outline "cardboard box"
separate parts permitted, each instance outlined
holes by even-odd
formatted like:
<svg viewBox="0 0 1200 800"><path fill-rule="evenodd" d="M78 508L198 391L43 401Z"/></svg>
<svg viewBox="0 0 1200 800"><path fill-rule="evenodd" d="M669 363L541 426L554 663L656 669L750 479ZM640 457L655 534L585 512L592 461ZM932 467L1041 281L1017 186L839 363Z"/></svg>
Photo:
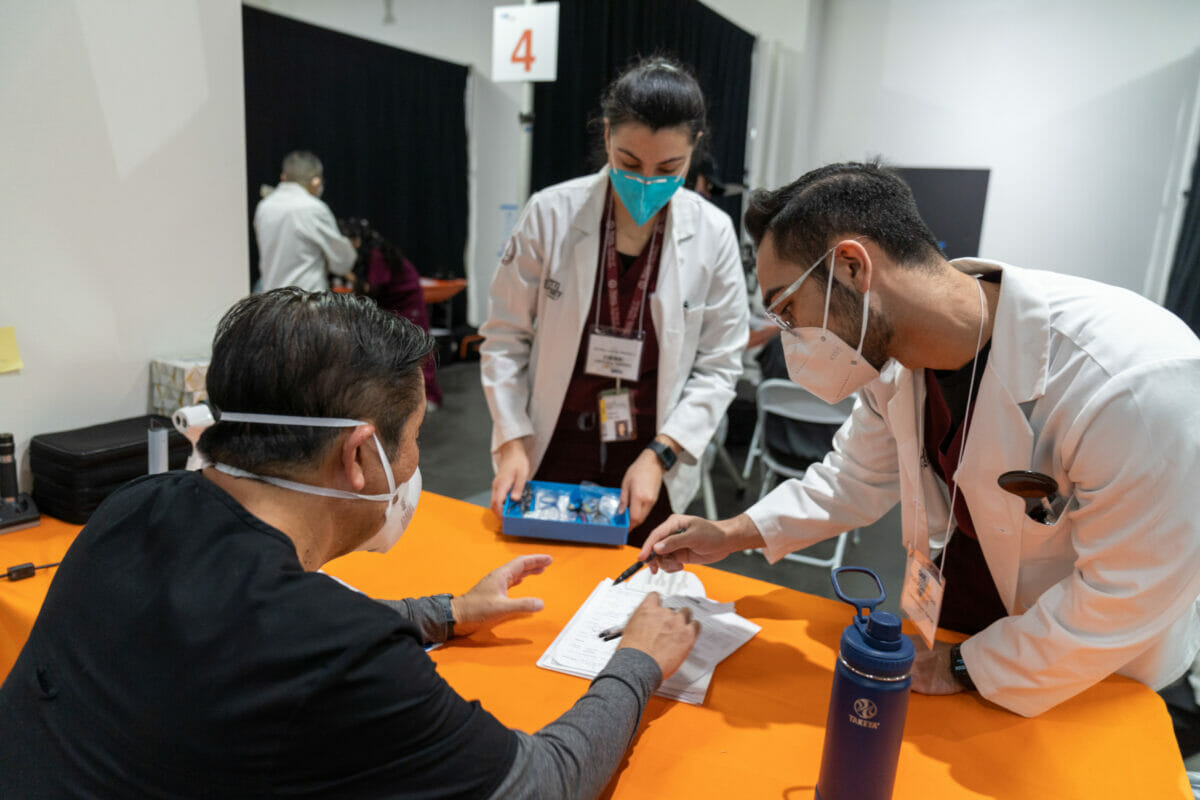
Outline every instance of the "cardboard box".
<svg viewBox="0 0 1200 800"><path fill-rule="evenodd" d="M160 414L168 417L181 407L194 405L207 399L206 384L206 376L209 360L206 356L168 359L155 359L150 362L150 400L149 404L151 413Z"/></svg>
<svg viewBox="0 0 1200 800"><path fill-rule="evenodd" d="M585 488L578 485L530 480L527 484L535 494L539 488L553 490L570 496L570 508L575 511L576 521L566 521L531 518L522 515L520 502L508 499L505 504L501 530L507 535L592 543L625 545L629 532L629 520L628 509L613 518L614 524L591 522L578 519L581 499L584 495L597 492L620 498L620 489L590 486Z"/></svg>

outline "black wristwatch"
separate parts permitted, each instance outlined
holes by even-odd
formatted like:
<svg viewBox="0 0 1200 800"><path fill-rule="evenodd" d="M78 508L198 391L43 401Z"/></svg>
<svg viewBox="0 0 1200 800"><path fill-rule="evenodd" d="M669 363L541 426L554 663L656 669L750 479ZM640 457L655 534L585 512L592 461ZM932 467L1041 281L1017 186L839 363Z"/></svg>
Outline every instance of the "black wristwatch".
<svg viewBox="0 0 1200 800"><path fill-rule="evenodd" d="M961 653L961 644L953 644L950 649L950 669L953 676L963 687L969 691L976 691L976 687L969 674Z"/></svg>
<svg viewBox="0 0 1200 800"><path fill-rule="evenodd" d="M456 621L454 617L452 603L452 594L440 594L432 595L432 599L436 602L441 609L443 614L443 619L442 621L445 626L445 640L452 638L454 634L454 626Z"/></svg>
<svg viewBox="0 0 1200 800"><path fill-rule="evenodd" d="M669 446L652 439L646 447L655 453L665 471L669 471L676 463L677 457L673 449Z"/></svg>

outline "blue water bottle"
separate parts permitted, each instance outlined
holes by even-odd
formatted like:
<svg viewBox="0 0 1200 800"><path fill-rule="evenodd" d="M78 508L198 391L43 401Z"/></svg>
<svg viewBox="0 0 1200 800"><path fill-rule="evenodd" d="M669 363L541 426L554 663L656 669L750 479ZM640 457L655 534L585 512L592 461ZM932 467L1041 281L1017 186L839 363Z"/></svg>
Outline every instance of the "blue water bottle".
<svg viewBox="0 0 1200 800"><path fill-rule="evenodd" d="M901 619L888 611L873 611L887 597L882 582L873 570L857 567L842 567L833 571L832 580L837 597L857 608L854 620L843 632L831 693L820 771L816 791L816 800L887 800L892 796L910 689L914 647L908 636L901 634ZM839 575L848 571L869 574L879 587L879 595L872 599L851 598L844 594L838 582Z"/></svg>

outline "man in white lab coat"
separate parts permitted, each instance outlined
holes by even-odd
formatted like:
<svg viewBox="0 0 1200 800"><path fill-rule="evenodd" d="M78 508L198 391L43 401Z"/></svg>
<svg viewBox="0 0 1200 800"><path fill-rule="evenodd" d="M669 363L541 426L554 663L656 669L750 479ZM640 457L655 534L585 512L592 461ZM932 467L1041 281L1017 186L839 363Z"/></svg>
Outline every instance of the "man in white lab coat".
<svg viewBox="0 0 1200 800"><path fill-rule="evenodd" d="M1080 278L971 259L945 261L903 182L875 164L837 164L817 169L778 191L755 193L746 216L747 229L759 244L757 269L768 313L782 328L790 378L830 403L857 391L857 404L824 461L782 485L743 515L717 523L675 515L650 534L641 558L657 553L659 567L712 562L737 549L762 548L769 561L873 521L900 501L903 543L909 555L901 607L931 635L940 618L942 626L972 634L960 647L940 642L918 654L913 687L924 694L972 690L1016 713L1033 717L1116 672L1159 689L1185 673L1200 647L1200 532L1196 498L1200 452L1200 341L1178 318L1137 294ZM1019 470L1040 473L1044 488L1028 501L1001 487L1000 475Z"/></svg>
<svg viewBox="0 0 1200 800"><path fill-rule="evenodd" d="M357 257L355 246L340 233L335 219L329 208L320 198L324 190L323 167L316 155L306 151L294 151L283 160L279 185L258 203L253 220L260 257L261 291L293 285L307 291L326 291L330 288L327 272L349 276Z"/></svg>

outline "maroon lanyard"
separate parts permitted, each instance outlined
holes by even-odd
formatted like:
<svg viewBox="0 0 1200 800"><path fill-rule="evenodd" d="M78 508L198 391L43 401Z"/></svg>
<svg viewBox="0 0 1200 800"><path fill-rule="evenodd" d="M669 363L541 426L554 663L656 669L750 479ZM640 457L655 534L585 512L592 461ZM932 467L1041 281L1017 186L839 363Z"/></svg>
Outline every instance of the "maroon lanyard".
<svg viewBox="0 0 1200 800"><path fill-rule="evenodd" d="M611 327L615 330L619 329L623 335L629 336L633 329L635 314L638 322L638 332L643 331L642 323L646 293L653 266L656 262L664 227L665 214L658 219L651 238L648 256L643 265L634 296L627 312L625 324L621 327L619 322L618 267L617 260L614 202L610 191L606 210L605 261ZM597 325L599 321L599 310L597 306Z"/></svg>

